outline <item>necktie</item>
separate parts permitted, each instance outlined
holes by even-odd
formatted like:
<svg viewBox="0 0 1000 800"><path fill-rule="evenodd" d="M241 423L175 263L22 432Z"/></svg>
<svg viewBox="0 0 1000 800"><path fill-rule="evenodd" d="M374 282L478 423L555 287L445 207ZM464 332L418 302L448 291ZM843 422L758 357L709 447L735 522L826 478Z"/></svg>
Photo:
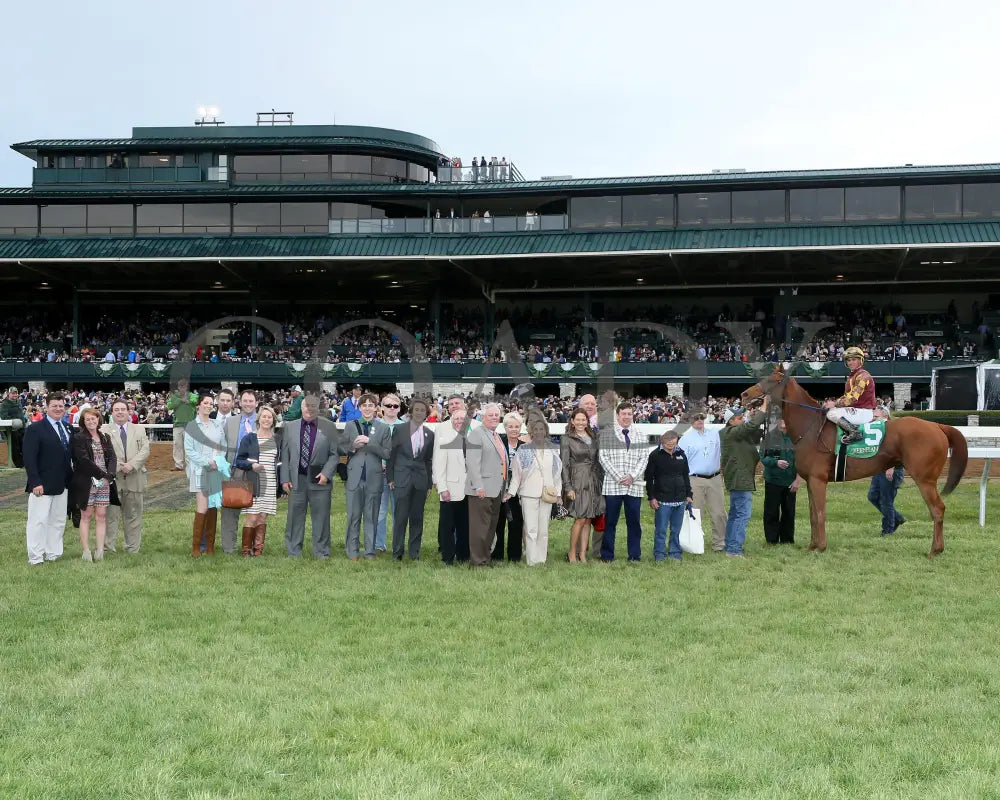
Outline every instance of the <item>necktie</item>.
<svg viewBox="0 0 1000 800"><path fill-rule="evenodd" d="M368 436L370 428L370 422L362 422L361 428L362 426L363 435ZM361 477L362 482L366 480L366 463L363 461Z"/></svg>
<svg viewBox="0 0 1000 800"><path fill-rule="evenodd" d="M120 434L122 446L123 457L127 457L127 439L126 426L122 425L120 428Z"/></svg>
<svg viewBox="0 0 1000 800"><path fill-rule="evenodd" d="M64 449L68 451L69 447L69 442L67 434L64 426L61 421L56 423L59 433L62 444Z"/></svg>
<svg viewBox="0 0 1000 800"><path fill-rule="evenodd" d="M623 434L627 451L630 449L630 434L628 429L623 429Z"/></svg>
<svg viewBox="0 0 1000 800"><path fill-rule="evenodd" d="M310 425L304 422L301 427L300 452L300 459L299 470L301 474L308 474L308 470L311 460L311 448Z"/></svg>

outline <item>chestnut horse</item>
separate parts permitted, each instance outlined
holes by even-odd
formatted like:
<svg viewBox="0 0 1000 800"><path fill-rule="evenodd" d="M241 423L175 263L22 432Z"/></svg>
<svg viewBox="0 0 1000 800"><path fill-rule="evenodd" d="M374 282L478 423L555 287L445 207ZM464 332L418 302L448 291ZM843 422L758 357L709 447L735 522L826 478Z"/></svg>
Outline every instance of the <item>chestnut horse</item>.
<svg viewBox="0 0 1000 800"><path fill-rule="evenodd" d="M844 479L851 481L869 477L901 464L917 485L935 523L930 556L943 552L943 522L945 506L937 489L937 481L948 457L949 445L952 451L947 481L942 493L948 496L963 476L968 461L968 447L964 436L954 427L911 417L887 421L885 436L878 453L869 459L848 459ZM834 446L839 429L825 418L825 409L779 366L770 374L741 395L744 406L767 395L780 404L788 435L794 443L797 473L807 482L810 508L811 538L809 550L824 551L826 547L826 488L833 475L835 461Z"/></svg>

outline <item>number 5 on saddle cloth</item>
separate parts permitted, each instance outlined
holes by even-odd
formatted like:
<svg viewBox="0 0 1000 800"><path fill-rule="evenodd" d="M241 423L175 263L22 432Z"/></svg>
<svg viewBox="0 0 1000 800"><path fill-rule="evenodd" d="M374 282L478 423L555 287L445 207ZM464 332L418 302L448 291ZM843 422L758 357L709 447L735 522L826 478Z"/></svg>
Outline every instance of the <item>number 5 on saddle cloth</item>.
<svg viewBox="0 0 1000 800"><path fill-rule="evenodd" d="M876 456L885 436L886 420L879 419L860 424L859 428L863 435L862 440L844 446L841 441L841 437L835 434L835 461L834 482L843 482L848 458L855 458L866 459Z"/></svg>

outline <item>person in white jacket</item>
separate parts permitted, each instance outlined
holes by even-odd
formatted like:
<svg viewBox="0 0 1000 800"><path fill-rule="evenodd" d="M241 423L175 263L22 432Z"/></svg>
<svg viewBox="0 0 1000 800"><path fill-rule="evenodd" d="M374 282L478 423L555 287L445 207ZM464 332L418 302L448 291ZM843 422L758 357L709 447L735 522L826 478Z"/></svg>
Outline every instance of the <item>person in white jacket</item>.
<svg viewBox="0 0 1000 800"><path fill-rule="evenodd" d="M533 415L528 424L528 432L532 441L517 449L512 467L512 478L505 500L513 496L519 497L523 514L526 564L530 566L544 564L547 558L549 524L551 517L552 504L559 501L562 493L562 465L558 450L550 440L547 423L540 415Z"/></svg>
<svg viewBox="0 0 1000 800"><path fill-rule="evenodd" d="M467 414L465 408L456 408L449 420L437 426L435 433L432 462L432 475L440 500L438 532L439 551L445 564L452 565L457 561L466 563L469 559L469 518L466 491L467 476L465 439Z"/></svg>

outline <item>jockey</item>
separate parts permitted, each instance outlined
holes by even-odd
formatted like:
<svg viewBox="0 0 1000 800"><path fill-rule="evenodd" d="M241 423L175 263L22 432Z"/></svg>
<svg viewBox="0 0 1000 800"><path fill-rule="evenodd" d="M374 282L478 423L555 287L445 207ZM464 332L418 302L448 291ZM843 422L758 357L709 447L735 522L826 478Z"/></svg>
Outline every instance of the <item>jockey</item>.
<svg viewBox="0 0 1000 800"><path fill-rule="evenodd" d="M826 417L845 432L842 442L847 444L861 440L863 435L858 426L872 420L876 403L876 397L874 380L868 371L863 368L865 355L862 349L856 346L846 348L843 357L849 370L843 396L835 401L826 401L824 407L828 409Z"/></svg>

